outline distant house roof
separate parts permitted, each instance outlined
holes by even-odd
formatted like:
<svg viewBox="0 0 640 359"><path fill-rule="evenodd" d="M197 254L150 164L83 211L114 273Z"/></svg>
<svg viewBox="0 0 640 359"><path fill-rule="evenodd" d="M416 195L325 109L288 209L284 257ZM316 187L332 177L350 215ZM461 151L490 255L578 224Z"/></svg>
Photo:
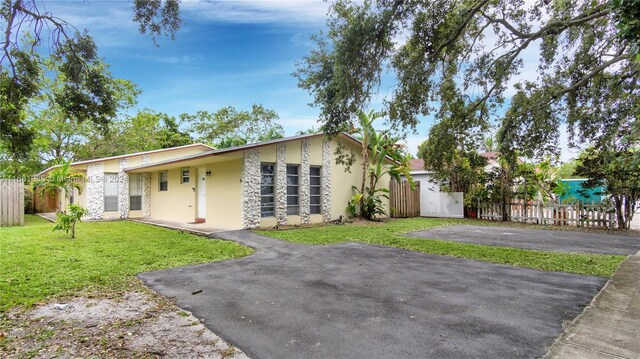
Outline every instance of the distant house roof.
<svg viewBox="0 0 640 359"><path fill-rule="evenodd" d="M496 160L498 157L499 153L497 152L482 152L478 154L488 160Z"/></svg>
<svg viewBox="0 0 640 359"><path fill-rule="evenodd" d="M424 160L422 159L411 159L409 160L410 164L410 171L424 171Z"/></svg>

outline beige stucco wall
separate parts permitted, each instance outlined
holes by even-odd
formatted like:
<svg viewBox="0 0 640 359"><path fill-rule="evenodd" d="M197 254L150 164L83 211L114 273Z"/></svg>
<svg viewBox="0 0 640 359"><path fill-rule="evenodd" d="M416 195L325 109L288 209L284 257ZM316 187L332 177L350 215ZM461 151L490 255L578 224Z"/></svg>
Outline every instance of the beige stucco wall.
<svg viewBox="0 0 640 359"><path fill-rule="evenodd" d="M352 142L343 141L343 144L349 145L356 156L356 161L350 168L351 173L345 171L345 166L335 164L335 156L332 160L331 178L332 186L331 218L335 219L342 215L348 218L349 214L346 209L348 202L354 193L352 187L353 186L360 188L362 176L362 164L363 160L360 152L360 148L356 147ZM378 188L389 188L389 184L390 180L389 176L385 176L378 182ZM389 211L389 202L387 198L382 198L384 205L385 203L387 215ZM333 153L338 145L337 140L333 140L331 146Z"/></svg>
<svg viewBox="0 0 640 359"><path fill-rule="evenodd" d="M195 193L193 189L196 185L196 173L194 168L190 168L190 183L180 183L181 169L174 169L168 170L168 184L167 191L159 191L159 172L151 172L151 180L150 213L152 218L175 221L188 222L193 222L195 219Z"/></svg>
<svg viewBox="0 0 640 359"><path fill-rule="evenodd" d="M242 228L241 201L242 159L235 159L233 160L210 164L205 167L212 172L211 176L207 177L207 190L206 221L207 225L224 228Z"/></svg>

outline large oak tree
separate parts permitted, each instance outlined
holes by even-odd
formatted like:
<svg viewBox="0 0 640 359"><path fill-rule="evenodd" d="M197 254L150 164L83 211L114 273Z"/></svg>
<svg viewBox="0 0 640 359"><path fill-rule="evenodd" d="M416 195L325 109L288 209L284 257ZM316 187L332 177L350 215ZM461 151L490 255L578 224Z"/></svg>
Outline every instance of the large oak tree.
<svg viewBox="0 0 640 359"><path fill-rule="evenodd" d="M376 92L387 66L394 72L399 82L386 103L391 123L414 129L422 116L434 115L438 121L454 121L457 132L483 131L492 124L501 128L498 139L503 149L533 156L557 151L560 126L566 124L572 142L604 143L620 134L620 128L637 126L637 100L639 96L638 75L638 1L579 0L575 1L551 0L528 2L521 0L385 0L358 2L338 0L332 6L326 35L316 36L317 47L300 62L296 75L300 85L314 96L313 104L320 109L324 129L333 133L349 127L357 110L367 105ZM525 64L524 52L539 48L537 78L529 78L512 88ZM506 116L500 114L509 101L512 105ZM510 88L518 94L511 100L507 95Z"/></svg>

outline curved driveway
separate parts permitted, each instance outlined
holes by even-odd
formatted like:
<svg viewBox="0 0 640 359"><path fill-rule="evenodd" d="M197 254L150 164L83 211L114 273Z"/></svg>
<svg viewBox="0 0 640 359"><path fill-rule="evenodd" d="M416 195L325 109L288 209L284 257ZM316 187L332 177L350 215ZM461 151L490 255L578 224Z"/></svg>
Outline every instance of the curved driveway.
<svg viewBox="0 0 640 359"><path fill-rule="evenodd" d="M288 243L246 231L231 231L213 234L219 238L236 241L257 249L253 255L239 259L164 270L140 274L140 278L160 294L177 299L177 304L205 320L205 325L253 358L458 358L539 357L561 332L563 322L573 319L602 287L607 279L565 273L547 272L442 256L429 255L394 248L355 243L321 246Z"/></svg>

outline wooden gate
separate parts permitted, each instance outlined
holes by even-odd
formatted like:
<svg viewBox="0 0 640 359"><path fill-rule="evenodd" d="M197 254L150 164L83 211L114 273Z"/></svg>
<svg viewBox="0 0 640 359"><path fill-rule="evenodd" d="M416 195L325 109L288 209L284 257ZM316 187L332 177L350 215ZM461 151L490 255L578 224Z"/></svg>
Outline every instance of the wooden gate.
<svg viewBox="0 0 640 359"><path fill-rule="evenodd" d="M9 226L24 225L24 185L21 179L0 179L0 226Z"/></svg>
<svg viewBox="0 0 640 359"><path fill-rule="evenodd" d="M415 189L411 189L411 184L407 181L403 181L399 183L393 179L390 183L390 216L394 218L401 218L420 217L420 181L415 181Z"/></svg>

